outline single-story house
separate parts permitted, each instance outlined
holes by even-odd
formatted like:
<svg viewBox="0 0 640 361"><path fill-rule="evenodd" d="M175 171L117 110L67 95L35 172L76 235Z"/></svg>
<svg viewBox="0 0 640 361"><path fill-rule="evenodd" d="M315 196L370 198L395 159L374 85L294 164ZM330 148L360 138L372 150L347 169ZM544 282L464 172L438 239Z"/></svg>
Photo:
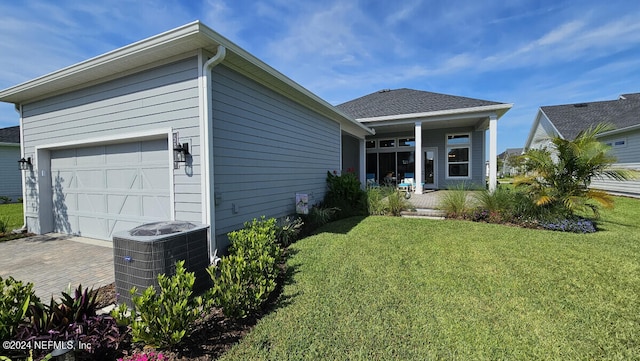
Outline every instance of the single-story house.
<svg viewBox="0 0 640 361"><path fill-rule="evenodd" d="M0 176L0 197L9 197L13 203L22 197L22 180L18 162L21 158L20 147L20 126L14 126L0 129L0 169L2 169L2 176Z"/></svg>
<svg viewBox="0 0 640 361"><path fill-rule="evenodd" d="M518 170L513 163L513 159L519 156L523 153L523 148L507 148L506 150L498 155L498 159L502 161L502 164L498 172L503 176L510 176L515 174Z"/></svg>
<svg viewBox="0 0 640 361"><path fill-rule="evenodd" d="M613 154L618 158L615 167L640 170L640 93L620 95L616 100L549 106L543 106L539 108L525 145L525 150L549 146L549 138L553 136L559 136L565 139L574 139L582 131L599 123L606 122L613 124L617 129L597 135L599 140L611 146ZM604 190L616 194L640 196L640 180L618 181L611 179L598 178L592 180L591 187Z"/></svg>
<svg viewBox="0 0 640 361"><path fill-rule="evenodd" d="M1 91L0 101L16 104L22 131L22 155L32 159L31 168L23 172L25 180L25 224L32 233L57 232L110 240L113 233L145 223L164 220L181 220L210 225L210 254L227 245L226 233L242 227L243 222L262 216L279 217L295 213L296 194L306 194L311 204L321 201L326 193L326 172L343 169L343 158L347 158L364 180L364 139L375 132L353 119L200 22L191 23ZM362 156L344 156L344 148ZM17 155L12 158L11 170L16 168Z"/></svg>
<svg viewBox="0 0 640 361"><path fill-rule="evenodd" d="M398 182L405 178L413 178L417 193L422 193L423 189L443 189L463 183L469 187L484 188L486 184L486 173L485 160L489 158L489 186L492 190L497 182L497 121L511 108L510 104L410 89L385 89L336 106L362 124L375 130L375 135L366 135L366 176L377 183L382 183L390 177ZM489 157L485 152L488 141Z"/></svg>

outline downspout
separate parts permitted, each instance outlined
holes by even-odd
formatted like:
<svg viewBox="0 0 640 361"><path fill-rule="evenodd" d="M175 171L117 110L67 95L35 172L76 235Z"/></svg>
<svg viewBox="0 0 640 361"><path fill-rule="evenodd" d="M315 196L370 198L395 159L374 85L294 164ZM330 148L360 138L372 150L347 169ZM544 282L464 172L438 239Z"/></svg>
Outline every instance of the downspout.
<svg viewBox="0 0 640 361"><path fill-rule="evenodd" d="M201 94L200 94L202 114L201 115L201 128L203 131L201 134L201 162L203 166L202 178L203 222L210 224L209 251L210 264L215 264L220 260L217 256L217 250L215 220L215 202L211 203L211 198L214 188L213 138L212 85L212 69L223 61L226 55L226 49L223 45L218 45L216 54L205 63L202 68L202 73L204 76L204 82L201 87Z"/></svg>
<svg viewBox="0 0 640 361"><path fill-rule="evenodd" d="M26 179L25 172L21 170L22 188L23 218L23 226L19 229L15 231L22 232L27 232L26 212L27 208L26 206L27 202L26 195L26 185L25 187ZM23 125L23 116L22 105L18 104L15 104L15 109L19 116L20 143L20 150L21 158L25 158L24 140ZM35 162L35 156L34 159Z"/></svg>

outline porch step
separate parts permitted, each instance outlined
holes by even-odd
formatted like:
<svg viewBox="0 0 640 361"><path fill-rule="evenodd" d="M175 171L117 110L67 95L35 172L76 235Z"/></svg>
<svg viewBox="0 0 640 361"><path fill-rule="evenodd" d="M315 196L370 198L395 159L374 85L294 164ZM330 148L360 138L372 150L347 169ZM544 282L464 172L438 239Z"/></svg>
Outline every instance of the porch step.
<svg viewBox="0 0 640 361"><path fill-rule="evenodd" d="M414 211L405 211L401 212L401 216L407 218L415 218L436 219L445 219L446 214L444 211L436 209L417 209Z"/></svg>

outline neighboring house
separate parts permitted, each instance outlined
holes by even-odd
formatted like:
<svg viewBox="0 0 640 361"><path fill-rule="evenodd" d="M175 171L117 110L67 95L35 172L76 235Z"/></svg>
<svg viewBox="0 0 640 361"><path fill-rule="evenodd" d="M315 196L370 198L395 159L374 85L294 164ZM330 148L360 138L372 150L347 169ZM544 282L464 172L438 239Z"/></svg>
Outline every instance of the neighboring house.
<svg viewBox="0 0 640 361"><path fill-rule="evenodd" d="M397 181L407 178L407 173L414 178L417 193L421 193L423 189L443 189L463 183L471 187L485 187L486 183L485 159L489 159L489 168L493 170L489 172L489 186L493 189L497 181L497 120L511 108L512 104L503 103L408 89L379 91L336 106L363 124L375 130L377 134L366 136L366 172L368 177L384 183L384 178L390 175ZM489 145L489 158L485 152L487 141ZM487 140L486 134L487 128L489 135Z"/></svg>
<svg viewBox="0 0 640 361"><path fill-rule="evenodd" d="M523 152L523 148L507 148L506 150L498 155L498 159L502 160L501 168L497 171L503 176L510 176L515 175L518 171L517 167L515 166L513 161L516 157L520 156Z"/></svg>
<svg viewBox="0 0 640 361"><path fill-rule="evenodd" d="M599 140L611 146L613 154L617 157L617 163L613 166L640 170L640 93L622 95L616 100L540 107L533 124L525 145L525 150L533 148L541 148L549 145L549 137L558 135L564 139L572 140L582 131L599 123L606 122L613 124L617 129L597 135ZM640 196L640 180L621 181L599 178L592 180L591 187L613 193Z"/></svg>
<svg viewBox="0 0 640 361"><path fill-rule="evenodd" d="M18 162L21 158L20 153L20 130L19 126L14 126L0 129L0 168L2 171L0 178L0 197L9 197L11 202L15 202L22 197L22 180L21 173Z"/></svg>
<svg viewBox="0 0 640 361"><path fill-rule="evenodd" d="M108 240L114 232L132 228L143 223L165 220L181 220L206 224L211 226L211 251L227 246L226 234L256 216L279 217L294 213L296 193L307 194L311 204L321 201L326 193L326 171L342 170L343 148L364 149L364 137L373 132L206 26L197 21L1 91L0 101L16 104L20 112L24 153L33 160L32 169L26 172L25 220L29 230L36 233L58 232ZM363 166L355 158L349 166L356 168L364 181ZM186 154L186 162L175 162ZM11 168L16 169L15 156Z"/></svg>

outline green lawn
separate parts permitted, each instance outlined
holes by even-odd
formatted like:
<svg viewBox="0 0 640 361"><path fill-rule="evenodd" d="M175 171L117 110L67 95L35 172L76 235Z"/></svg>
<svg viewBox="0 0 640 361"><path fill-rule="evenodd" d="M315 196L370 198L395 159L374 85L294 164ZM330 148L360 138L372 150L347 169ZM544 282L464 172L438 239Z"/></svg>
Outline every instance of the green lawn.
<svg viewBox="0 0 640 361"><path fill-rule="evenodd" d="M8 216L9 224L8 230L12 230L23 226L23 203L9 203L7 204L0 204L0 220L5 220Z"/></svg>
<svg viewBox="0 0 640 361"><path fill-rule="evenodd" d="M640 359L640 201L618 198L616 210L603 212L600 233L581 235L467 222L375 217L344 220L325 226L320 234L304 239L293 245L288 263L291 276L277 308L261 320L251 333L221 358L225 360L264 360L309 359L353 360L424 359L499 360Z"/></svg>

